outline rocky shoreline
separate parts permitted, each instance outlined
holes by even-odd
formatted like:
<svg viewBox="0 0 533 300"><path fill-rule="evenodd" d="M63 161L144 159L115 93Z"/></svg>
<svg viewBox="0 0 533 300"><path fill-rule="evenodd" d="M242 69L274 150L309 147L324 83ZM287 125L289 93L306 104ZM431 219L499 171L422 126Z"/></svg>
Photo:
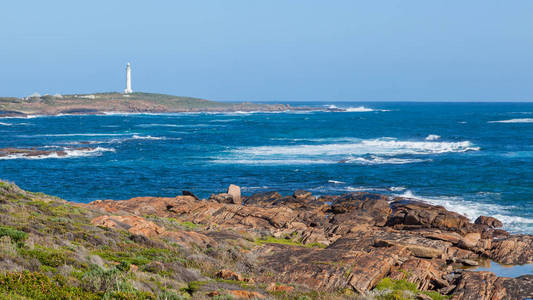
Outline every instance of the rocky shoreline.
<svg viewBox="0 0 533 300"><path fill-rule="evenodd" d="M94 94L56 95L37 96L22 98L12 98L0 97L0 117L17 118L26 118L38 115L43 116L72 115L105 115L111 113L117 114L150 113L156 114L161 113L212 112L253 112L257 111L274 112L293 110L297 111L306 110L330 110L325 108L291 106L287 104L268 104L245 102L219 102L196 98L150 93L135 93L126 95L118 93L96 93Z"/></svg>
<svg viewBox="0 0 533 300"><path fill-rule="evenodd" d="M480 216L473 224L464 216L441 207L402 198L369 193L355 193L315 197L303 189L285 197L273 191L243 197L238 186L231 185L226 193L214 194L207 199L200 199L190 192L184 191L183 195L169 198L141 197L128 200L100 200L85 204L70 203L50 198L49 202L58 207L65 206L80 210L86 223L82 226L91 232L80 239L79 234L55 224L55 236L69 242L78 241L92 256L75 255L81 261L98 260L103 270L115 264L128 264L127 271L137 289L157 296L167 289L184 297L203 299L226 296L241 299L522 299L533 297L533 274L513 278L499 277L490 272L468 269L490 260L508 265L533 263L533 236L509 233L499 228L502 222L488 216ZM3 214L1 219L3 226L14 226L14 219L6 208L8 189L29 198L35 196L6 183L1 194ZM145 260L131 259L125 249L137 253L135 247L173 253L172 257L150 256ZM27 232L35 246L42 233L20 226L16 229ZM150 276L158 278L166 288L140 280ZM61 247L61 242L56 241L50 247ZM0 263L0 269L6 270L6 263ZM22 263L16 270L28 269ZM100 289L92 292L108 292Z"/></svg>

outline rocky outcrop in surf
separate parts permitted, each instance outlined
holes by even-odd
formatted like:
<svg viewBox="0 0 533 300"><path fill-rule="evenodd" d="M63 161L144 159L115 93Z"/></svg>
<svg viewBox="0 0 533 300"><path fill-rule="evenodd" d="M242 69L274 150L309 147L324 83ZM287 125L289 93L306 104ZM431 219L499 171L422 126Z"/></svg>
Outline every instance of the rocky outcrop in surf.
<svg viewBox="0 0 533 300"><path fill-rule="evenodd" d="M109 151L113 152L115 150L111 148L95 147L50 147L48 148L0 148L0 160L4 159L34 159L57 158L62 158L86 156L99 155L100 153Z"/></svg>

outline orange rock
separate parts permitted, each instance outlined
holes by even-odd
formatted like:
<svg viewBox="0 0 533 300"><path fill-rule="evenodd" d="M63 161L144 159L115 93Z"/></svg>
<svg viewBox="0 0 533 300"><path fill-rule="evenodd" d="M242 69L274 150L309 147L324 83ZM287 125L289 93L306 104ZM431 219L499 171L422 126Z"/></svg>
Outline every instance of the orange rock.
<svg viewBox="0 0 533 300"><path fill-rule="evenodd" d="M283 285L278 285L274 283L271 283L267 288L266 290L270 292L284 292L289 293L293 291L294 289L294 287L293 286Z"/></svg>
<svg viewBox="0 0 533 300"><path fill-rule="evenodd" d="M238 299L263 299L266 297L265 296L257 292L244 290L232 290L227 292Z"/></svg>
<svg viewBox="0 0 533 300"><path fill-rule="evenodd" d="M223 278L221 279L228 280L243 281L244 279L242 275L229 270L224 269L220 271L215 275L219 278Z"/></svg>
<svg viewBox="0 0 533 300"><path fill-rule="evenodd" d="M156 224L141 217L135 216L110 216L106 215L95 218L90 221L93 225L116 229L121 229L126 230L132 234L141 235L151 238L165 238L188 247L192 244L203 247L216 246L217 244L213 239L199 233L190 231L168 231L163 227L159 226Z"/></svg>
<svg viewBox="0 0 533 300"><path fill-rule="evenodd" d="M118 228L125 229L129 232L133 234L142 235L148 237L155 237L165 233L166 230L156 224L141 217L135 216L100 216L91 220L92 225L101 226L109 228Z"/></svg>

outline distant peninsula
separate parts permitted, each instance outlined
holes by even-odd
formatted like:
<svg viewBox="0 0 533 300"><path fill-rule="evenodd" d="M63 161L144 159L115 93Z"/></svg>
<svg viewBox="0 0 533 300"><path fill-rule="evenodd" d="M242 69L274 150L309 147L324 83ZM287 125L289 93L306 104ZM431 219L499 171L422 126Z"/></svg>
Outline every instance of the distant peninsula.
<svg viewBox="0 0 533 300"><path fill-rule="evenodd" d="M185 112L223 112L246 111L278 111L312 109L308 107L292 107L287 104L263 104L247 102L237 103L212 101L198 98L176 96L163 94L138 92L129 94L113 92L108 93L57 95L34 95L22 98L10 97L0 97L0 117L22 117L30 115L88 114L102 114L110 112L129 113L162 113Z"/></svg>

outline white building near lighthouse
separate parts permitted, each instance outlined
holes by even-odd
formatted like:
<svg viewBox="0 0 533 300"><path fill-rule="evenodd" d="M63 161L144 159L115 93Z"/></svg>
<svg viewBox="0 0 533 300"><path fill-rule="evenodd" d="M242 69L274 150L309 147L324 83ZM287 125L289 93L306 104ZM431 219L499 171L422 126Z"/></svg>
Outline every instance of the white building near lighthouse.
<svg viewBox="0 0 533 300"><path fill-rule="evenodd" d="M131 88L131 66L129 62L127 63L126 72L126 87L124 91L124 94L130 94L133 92Z"/></svg>

